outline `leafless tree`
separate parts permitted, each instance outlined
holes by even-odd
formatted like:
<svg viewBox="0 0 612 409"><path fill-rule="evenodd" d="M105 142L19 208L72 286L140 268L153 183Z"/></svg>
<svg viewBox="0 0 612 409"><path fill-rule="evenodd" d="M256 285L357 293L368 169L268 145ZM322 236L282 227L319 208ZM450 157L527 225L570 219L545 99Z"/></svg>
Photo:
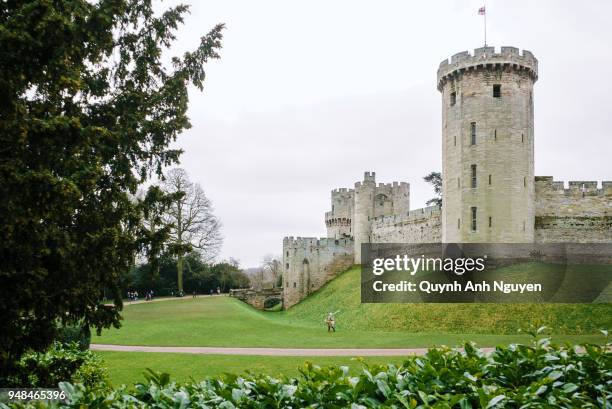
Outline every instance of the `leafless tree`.
<svg viewBox="0 0 612 409"><path fill-rule="evenodd" d="M260 290L264 288L264 270L260 267L256 268L251 268L247 271L243 270L243 271L248 277L252 288L256 290Z"/></svg>
<svg viewBox="0 0 612 409"><path fill-rule="evenodd" d="M207 262L215 258L219 251L222 243L222 238L220 232L221 224L213 212L212 203L205 195L199 184L191 182L185 170L180 168L174 168L167 172L163 185L164 191L173 196L171 204L165 214L165 223L171 227L170 235L171 249L177 256L178 290L183 291L183 256L190 251L199 251Z"/></svg>
<svg viewBox="0 0 612 409"><path fill-rule="evenodd" d="M262 272L269 275L273 287L276 287L278 280L282 273L282 264L279 256L275 256L271 254L267 254L264 258L262 262Z"/></svg>

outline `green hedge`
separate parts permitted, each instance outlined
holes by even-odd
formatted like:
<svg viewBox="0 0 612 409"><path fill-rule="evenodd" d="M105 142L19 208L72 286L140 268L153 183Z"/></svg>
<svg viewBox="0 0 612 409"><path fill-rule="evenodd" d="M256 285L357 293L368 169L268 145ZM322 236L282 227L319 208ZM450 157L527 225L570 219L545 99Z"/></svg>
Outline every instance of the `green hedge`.
<svg viewBox="0 0 612 409"><path fill-rule="evenodd" d="M62 383L61 387L69 396L69 403L61 407L74 408L139 408L144 407L167 408L378 408L580 408L610 407L612 376L610 345L556 346L548 338L536 339L532 345L512 345L497 348L492 354L487 355L470 343L464 344L464 352L446 348L431 349L425 356L409 358L401 365L364 366L359 376L350 376L347 367L332 366L323 368L308 363L302 370L299 378L275 378L264 375L250 374L246 376L225 375L196 382L181 384L171 382L169 374L147 373L148 382L136 385L130 390L124 387L107 394L81 385Z"/></svg>

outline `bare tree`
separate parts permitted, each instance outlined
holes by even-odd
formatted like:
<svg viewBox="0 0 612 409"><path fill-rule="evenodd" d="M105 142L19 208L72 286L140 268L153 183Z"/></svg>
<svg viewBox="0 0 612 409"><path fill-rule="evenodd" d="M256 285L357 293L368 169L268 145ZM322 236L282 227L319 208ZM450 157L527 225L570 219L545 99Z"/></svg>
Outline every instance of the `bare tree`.
<svg viewBox="0 0 612 409"><path fill-rule="evenodd" d="M272 283L273 288L277 286L278 280L282 273L282 264L279 256L275 256L271 254L267 254L264 258L262 262L262 272L268 274Z"/></svg>
<svg viewBox="0 0 612 409"><path fill-rule="evenodd" d="M256 268L251 268L247 270L242 270L248 277L252 288L256 290L261 290L264 286L264 270L260 267Z"/></svg>
<svg viewBox="0 0 612 409"><path fill-rule="evenodd" d="M163 184L165 193L174 196L165 215L165 224L171 226L170 234L171 250L177 257L178 291L183 292L183 258L186 253L195 250L201 253L205 261L212 261L219 251L222 243L222 238L220 232L221 224L213 213L212 203L205 195L199 184L191 182L185 170L180 168L173 168L167 174Z"/></svg>

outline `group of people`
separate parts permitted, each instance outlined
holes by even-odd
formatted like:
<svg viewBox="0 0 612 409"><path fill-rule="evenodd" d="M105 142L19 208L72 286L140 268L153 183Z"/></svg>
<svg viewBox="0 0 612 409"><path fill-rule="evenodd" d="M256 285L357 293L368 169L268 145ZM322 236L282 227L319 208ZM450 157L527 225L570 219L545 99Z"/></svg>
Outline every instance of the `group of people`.
<svg viewBox="0 0 612 409"><path fill-rule="evenodd" d="M130 301L136 301L139 299L139 295L138 291L128 291L127 294L127 299ZM149 301L153 299L154 294L153 290L151 290L145 293L145 301Z"/></svg>
<svg viewBox="0 0 612 409"><path fill-rule="evenodd" d="M139 295L137 291L133 291L133 292L128 291L127 293L127 297L129 301L134 301L138 300Z"/></svg>
<svg viewBox="0 0 612 409"><path fill-rule="evenodd" d="M127 297L129 301L138 301L139 297L138 291L127 291ZM154 290L148 290L145 295L145 301L149 301L153 300L154 294ZM183 297L185 295L182 290L177 292L172 291L171 296ZM221 295L221 288L217 287L216 291L211 288L210 293L211 297L214 294ZM193 290L193 298L196 298L197 292Z"/></svg>

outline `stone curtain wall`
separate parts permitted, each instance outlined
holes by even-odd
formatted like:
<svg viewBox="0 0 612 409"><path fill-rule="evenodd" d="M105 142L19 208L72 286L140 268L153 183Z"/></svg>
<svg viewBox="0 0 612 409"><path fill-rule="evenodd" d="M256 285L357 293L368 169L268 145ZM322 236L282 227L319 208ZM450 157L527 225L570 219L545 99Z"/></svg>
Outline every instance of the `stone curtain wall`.
<svg viewBox="0 0 612 409"><path fill-rule="evenodd" d="M353 255L354 243L352 238L335 239L331 238L316 238L286 237L283 241L283 304L285 309L294 305L321 287L339 273L353 264Z"/></svg>
<svg viewBox="0 0 612 409"><path fill-rule="evenodd" d="M570 181L567 189L562 181L553 181L553 177L535 177L536 194L535 207L536 212L535 223L535 241L542 243L567 242L592 243L612 243L612 181L602 182L602 188L598 188L598 183L593 181Z"/></svg>
<svg viewBox="0 0 612 409"><path fill-rule="evenodd" d="M373 222L372 233L372 242L377 243L436 243L441 242L441 216L440 209L436 206L413 210L404 215L399 215L376 218Z"/></svg>

